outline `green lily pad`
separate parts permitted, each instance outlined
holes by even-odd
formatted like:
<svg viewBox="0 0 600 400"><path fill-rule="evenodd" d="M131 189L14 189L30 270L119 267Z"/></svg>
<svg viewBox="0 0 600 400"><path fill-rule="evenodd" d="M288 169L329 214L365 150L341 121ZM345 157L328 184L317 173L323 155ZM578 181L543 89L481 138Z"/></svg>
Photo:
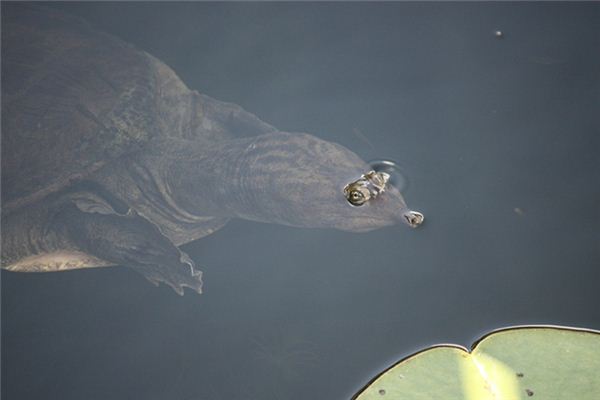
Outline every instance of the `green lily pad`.
<svg viewBox="0 0 600 400"><path fill-rule="evenodd" d="M403 359L376 377L352 399L357 400L517 400L525 399L532 400L600 400L600 332L589 330L561 327L537 326L533 327L513 327L492 332L474 343L471 350L455 345L439 345L421 351Z"/></svg>

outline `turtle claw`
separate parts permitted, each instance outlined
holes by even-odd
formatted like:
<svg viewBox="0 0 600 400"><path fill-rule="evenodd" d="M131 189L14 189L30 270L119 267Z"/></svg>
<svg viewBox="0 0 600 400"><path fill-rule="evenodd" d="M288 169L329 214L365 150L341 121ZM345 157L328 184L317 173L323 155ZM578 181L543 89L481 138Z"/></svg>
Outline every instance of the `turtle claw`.
<svg viewBox="0 0 600 400"><path fill-rule="evenodd" d="M202 276L202 271L195 269L193 265L188 264L190 268L190 275L185 277L185 279L177 280L178 281L173 280L165 281L165 283L173 289L178 295L183 296L185 287L189 288L193 290L199 294L202 294L202 287L203 283L201 278Z"/></svg>
<svg viewBox="0 0 600 400"><path fill-rule="evenodd" d="M156 287L158 287L160 283L159 281L152 278L146 276L145 278L149 281L147 282L149 282Z"/></svg>
<svg viewBox="0 0 600 400"><path fill-rule="evenodd" d="M170 283L166 283L180 296L182 296L184 295L184 291L182 286L177 286Z"/></svg>

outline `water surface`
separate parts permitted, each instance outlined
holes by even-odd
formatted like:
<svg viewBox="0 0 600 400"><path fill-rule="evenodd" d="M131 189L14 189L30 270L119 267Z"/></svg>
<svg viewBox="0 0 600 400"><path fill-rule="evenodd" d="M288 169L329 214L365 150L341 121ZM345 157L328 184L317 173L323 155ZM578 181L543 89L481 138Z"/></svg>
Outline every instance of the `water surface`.
<svg viewBox="0 0 600 400"><path fill-rule="evenodd" d="M177 3L53 3L49 5L84 17L100 28L142 48L170 65L190 87L219 99L237 103L283 130L309 132L346 146L365 158L398 160L410 182L408 205L425 213L428 222L416 231L401 225L362 235L328 230L305 230L235 220L217 233L184 247L205 273L205 294L179 297L166 287L155 288L128 268L111 268L53 274L27 275L2 272L2 395L7 399L341 399L348 398L381 369L414 350L440 341L467 344L486 330L512 324L549 323L600 329L599 164L600 39L597 28L600 9L595 3L372 3Z"/></svg>

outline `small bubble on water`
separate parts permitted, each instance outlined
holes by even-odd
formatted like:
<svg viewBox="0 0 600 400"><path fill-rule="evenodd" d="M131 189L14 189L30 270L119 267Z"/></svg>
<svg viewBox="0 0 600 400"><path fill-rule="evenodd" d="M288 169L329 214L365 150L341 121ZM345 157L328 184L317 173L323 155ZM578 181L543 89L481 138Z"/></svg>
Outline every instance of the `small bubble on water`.
<svg viewBox="0 0 600 400"><path fill-rule="evenodd" d="M498 39L500 39L504 37L504 33L500 30L496 30L494 33L494 36Z"/></svg>
<svg viewBox="0 0 600 400"><path fill-rule="evenodd" d="M390 175L389 183L396 188L402 193L406 193L409 184L408 180L406 176L401 170L397 163L393 161L385 159L380 159L376 160L369 161L369 165L375 172L384 172Z"/></svg>

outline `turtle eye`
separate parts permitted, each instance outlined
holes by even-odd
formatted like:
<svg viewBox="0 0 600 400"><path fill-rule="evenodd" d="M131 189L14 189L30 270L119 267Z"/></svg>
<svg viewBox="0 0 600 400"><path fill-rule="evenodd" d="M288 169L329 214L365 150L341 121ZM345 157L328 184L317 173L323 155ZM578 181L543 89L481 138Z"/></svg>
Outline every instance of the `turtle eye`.
<svg viewBox="0 0 600 400"><path fill-rule="evenodd" d="M355 206L360 206L364 204L368 199L364 192L359 189L353 189L349 191L348 190L346 197L349 203Z"/></svg>

